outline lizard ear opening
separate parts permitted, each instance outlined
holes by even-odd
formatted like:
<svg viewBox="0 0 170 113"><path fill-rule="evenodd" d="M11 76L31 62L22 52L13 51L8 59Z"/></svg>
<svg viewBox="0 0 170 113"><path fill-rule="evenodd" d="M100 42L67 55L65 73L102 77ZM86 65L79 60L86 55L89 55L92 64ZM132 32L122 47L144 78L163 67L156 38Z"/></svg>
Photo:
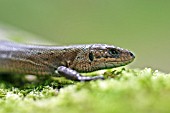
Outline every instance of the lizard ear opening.
<svg viewBox="0 0 170 113"><path fill-rule="evenodd" d="M91 52L90 51L89 56L90 61L93 61L94 59L93 53Z"/></svg>

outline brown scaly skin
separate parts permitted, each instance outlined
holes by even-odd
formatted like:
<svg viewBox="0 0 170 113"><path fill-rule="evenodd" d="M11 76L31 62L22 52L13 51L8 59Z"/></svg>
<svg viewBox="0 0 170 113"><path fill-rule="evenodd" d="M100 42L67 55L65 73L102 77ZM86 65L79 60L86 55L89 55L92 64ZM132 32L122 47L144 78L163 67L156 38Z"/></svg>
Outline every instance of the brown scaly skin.
<svg viewBox="0 0 170 113"><path fill-rule="evenodd" d="M0 72L10 72L24 74L45 75L57 75L56 70L60 75L72 80L81 81L87 81L99 79L103 79L103 77L101 76L89 77L85 77L78 73L79 72L89 72L98 70L102 69L119 67L127 64L133 61L135 57L132 52L129 51L121 48L109 45L103 44L78 45L68 46L50 46L30 45L18 44L5 41L0 41Z"/></svg>

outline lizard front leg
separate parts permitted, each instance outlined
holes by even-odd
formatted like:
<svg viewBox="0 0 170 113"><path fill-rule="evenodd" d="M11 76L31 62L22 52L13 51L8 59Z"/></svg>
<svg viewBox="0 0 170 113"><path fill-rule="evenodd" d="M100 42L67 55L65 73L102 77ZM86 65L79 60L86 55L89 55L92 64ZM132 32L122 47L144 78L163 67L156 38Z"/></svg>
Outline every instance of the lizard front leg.
<svg viewBox="0 0 170 113"><path fill-rule="evenodd" d="M78 71L73 70L70 68L68 68L64 66L60 66L57 68L57 72L62 76L68 79L76 81L88 81L102 79L103 81L104 77L102 76L96 76L92 77L84 76L77 72Z"/></svg>

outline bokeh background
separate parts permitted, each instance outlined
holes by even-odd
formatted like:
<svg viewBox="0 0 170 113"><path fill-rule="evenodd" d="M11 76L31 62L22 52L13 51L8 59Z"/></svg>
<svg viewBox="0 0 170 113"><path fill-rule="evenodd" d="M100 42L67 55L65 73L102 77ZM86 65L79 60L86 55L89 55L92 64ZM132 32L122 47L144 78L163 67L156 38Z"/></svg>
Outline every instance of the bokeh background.
<svg viewBox="0 0 170 113"><path fill-rule="evenodd" d="M170 72L170 67L169 69L170 61L170 1L168 0L101 0L34 0L0 0L0 39L10 38L12 37L16 40L45 40L52 43L63 45L78 44L99 43L103 43L110 44L118 46L132 50L136 55L135 62L130 65L133 68L141 68L150 67L168 73Z"/></svg>

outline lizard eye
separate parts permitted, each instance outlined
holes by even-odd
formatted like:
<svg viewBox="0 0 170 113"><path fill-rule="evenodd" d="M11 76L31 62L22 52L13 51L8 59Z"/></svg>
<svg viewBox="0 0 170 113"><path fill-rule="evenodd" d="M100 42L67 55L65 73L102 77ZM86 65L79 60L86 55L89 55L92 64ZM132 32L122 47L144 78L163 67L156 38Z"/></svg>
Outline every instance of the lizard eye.
<svg viewBox="0 0 170 113"><path fill-rule="evenodd" d="M119 55L119 51L116 49L113 48L109 50L109 52L110 54L115 56Z"/></svg>
<svg viewBox="0 0 170 113"><path fill-rule="evenodd" d="M90 51L89 56L90 61L93 61L94 59L93 53L91 52Z"/></svg>

